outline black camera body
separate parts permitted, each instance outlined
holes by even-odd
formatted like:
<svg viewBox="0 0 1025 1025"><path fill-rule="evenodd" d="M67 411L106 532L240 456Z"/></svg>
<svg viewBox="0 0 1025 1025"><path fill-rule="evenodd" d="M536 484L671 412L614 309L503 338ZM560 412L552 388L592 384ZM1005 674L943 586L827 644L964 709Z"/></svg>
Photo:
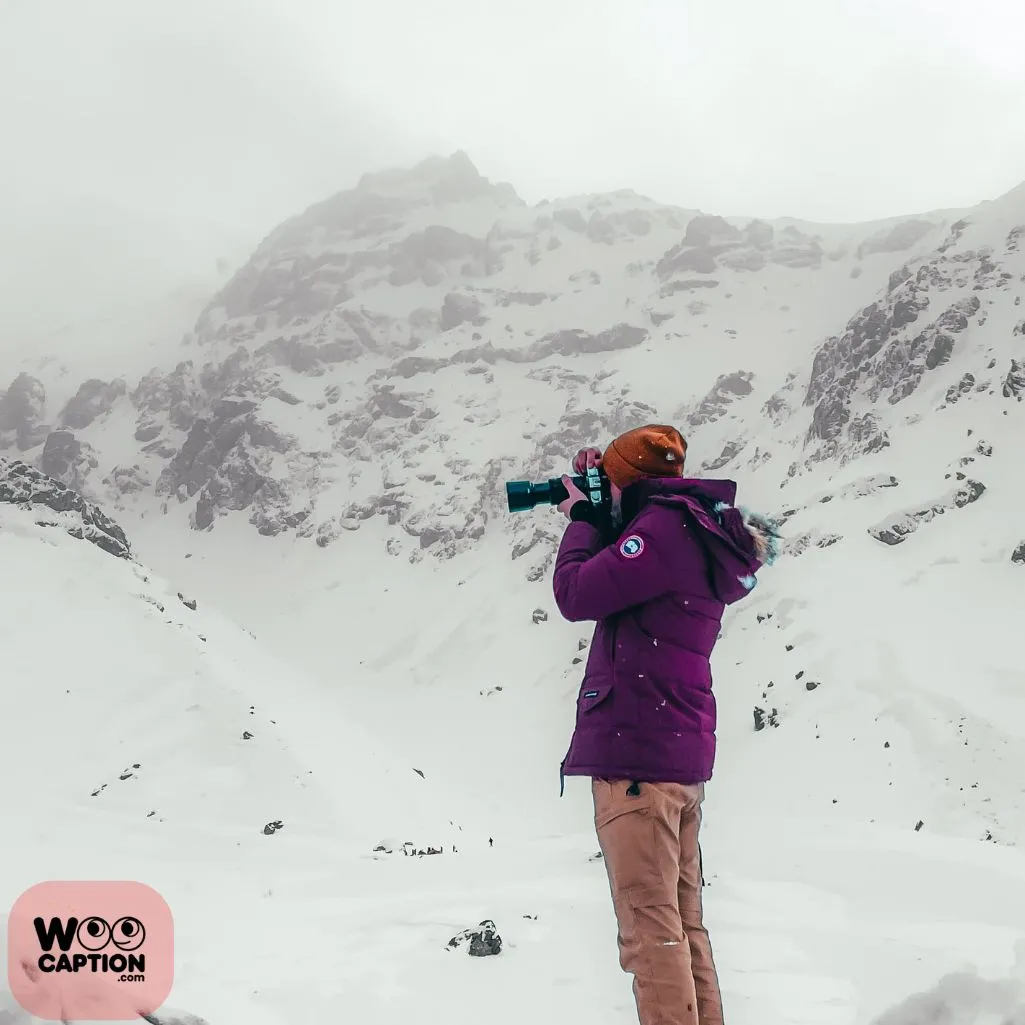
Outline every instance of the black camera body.
<svg viewBox="0 0 1025 1025"><path fill-rule="evenodd" d="M545 482L535 483L524 481L506 482L508 508L510 512L529 510L543 504L556 506L569 497L561 478L552 478ZM573 484L583 492L595 508L606 511L611 508L612 495L610 482L600 467L592 467L587 470L585 475L570 477Z"/></svg>

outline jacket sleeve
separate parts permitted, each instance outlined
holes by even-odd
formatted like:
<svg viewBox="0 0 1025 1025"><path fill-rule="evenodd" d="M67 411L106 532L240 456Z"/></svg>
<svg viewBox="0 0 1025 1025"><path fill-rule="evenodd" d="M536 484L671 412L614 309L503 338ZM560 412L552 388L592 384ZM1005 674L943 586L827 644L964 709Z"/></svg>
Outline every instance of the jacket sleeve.
<svg viewBox="0 0 1025 1025"><path fill-rule="evenodd" d="M572 522L566 530L557 556L553 582L555 601L563 617L571 622L599 620L652 600L674 589L671 563L664 539L658 540L659 531L652 531L652 516L642 514L616 544L602 548L600 531L588 523Z"/></svg>

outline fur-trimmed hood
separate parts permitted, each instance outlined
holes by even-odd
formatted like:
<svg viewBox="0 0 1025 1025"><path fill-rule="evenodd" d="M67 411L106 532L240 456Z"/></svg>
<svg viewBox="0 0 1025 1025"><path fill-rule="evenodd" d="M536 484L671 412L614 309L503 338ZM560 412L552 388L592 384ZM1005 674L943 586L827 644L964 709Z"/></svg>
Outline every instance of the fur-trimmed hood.
<svg viewBox="0 0 1025 1025"><path fill-rule="evenodd" d="M781 538L778 526L769 518L734 505L737 488L735 481L723 479L661 478L644 480L630 488L632 501L641 504L646 502L681 507L699 530L698 535L709 559L709 568L716 593L727 605L737 601L756 586L758 570L778 559Z"/></svg>

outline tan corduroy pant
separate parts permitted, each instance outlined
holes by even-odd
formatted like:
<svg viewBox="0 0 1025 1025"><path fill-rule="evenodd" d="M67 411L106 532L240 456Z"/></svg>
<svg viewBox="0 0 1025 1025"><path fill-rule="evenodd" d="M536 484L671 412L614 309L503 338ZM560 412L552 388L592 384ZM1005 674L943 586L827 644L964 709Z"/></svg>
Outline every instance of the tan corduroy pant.
<svg viewBox="0 0 1025 1025"><path fill-rule="evenodd" d="M634 977L633 988L640 1025L723 1025L722 1004L710 942L702 920L702 866L698 839L704 784L653 783L595 779L592 783L596 830L610 884L618 925L618 939L621 967Z"/></svg>

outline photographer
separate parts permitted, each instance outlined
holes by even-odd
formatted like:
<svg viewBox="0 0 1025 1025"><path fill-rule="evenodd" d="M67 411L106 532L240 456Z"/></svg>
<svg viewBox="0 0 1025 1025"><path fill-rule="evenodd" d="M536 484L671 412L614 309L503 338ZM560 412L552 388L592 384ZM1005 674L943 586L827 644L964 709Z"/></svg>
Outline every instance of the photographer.
<svg viewBox="0 0 1025 1025"><path fill-rule="evenodd" d="M561 481L570 495L557 507L569 520L554 569L554 595L560 612L568 621L597 621L576 709L576 727L561 774L591 777L596 830L608 876L618 924L621 966L631 975L640 1025L722 1025L721 999L711 947L702 919L702 873L699 833L705 782L711 778L715 752L716 709L709 663L725 607L754 588L756 571L775 557L778 536L772 524L733 508L736 486L732 481L683 478L687 443L674 427L650 424L617 437L603 453L594 448L578 452L572 467L578 475L598 465L611 484L611 509L592 504L567 476Z"/></svg>

